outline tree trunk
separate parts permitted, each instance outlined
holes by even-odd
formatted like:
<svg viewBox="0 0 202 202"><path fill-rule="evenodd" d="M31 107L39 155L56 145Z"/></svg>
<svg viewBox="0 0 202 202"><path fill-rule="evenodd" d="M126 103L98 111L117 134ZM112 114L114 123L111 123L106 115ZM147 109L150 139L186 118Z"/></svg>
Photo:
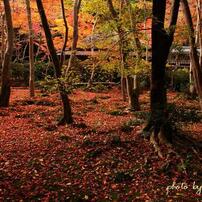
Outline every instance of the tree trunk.
<svg viewBox="0 0 202 202"><path fill-rule="evenodd" d="M127 56L125 49L125 42L126 44L124 37L124 30L122 28L119 18L118 14L115 10L113 5L112 0L107 0L108 6L110 12L112 17L114 20L115 21L118 34L119 38L119 45L120 59L120 63L121 81L121 90L124 102L125 100L126 102L126 78L125 74L126 62L126 54Z"/></svg>
<svg viewBox="0 0 202 202"><path fill-rule="evenodd" d="M127 88L129 101L129 105L131 109L132 110L137 111L135 110L140 110L139 97L140 90L139 87L138 80L138 76L137 74L132 77L131 76L127 76L127 82L129 87L130 82L132 84L131 87ZM137 59L140 60L142 57L141 43L140 43L137 32L136 25L135 17L133 13L131 5L129 1L130 0L125 0L128 8L129 9L129 13L130 17L131 28L133 32L134 47L134 51L135 49L137 55Z"/></svg>
<svg viewBox="0 0 202 202"><path fill-rule="evenodd" d="M60 61L60 65L61 67L63 66L64 58L64 53L67 45L68 39L69 30L68 25L66 18L65 12L64 1L65 0L61 0L61 7L63 19L65 28L65 34L63 47L61 53Z"/></svg>
<svg viewBox="0 0 202 202"><path fill-rule="evenodd" d="M200 0L196 0L197 2L197 11L198 25L197 23L198 27L198 36L197 34L198 38L198 42L200 50L199 62L201 69L202 67L202 1Z"/></svg>
<svg viewBox="0 0 202 202"><path fill-rule="evenodd" d="M78 16L80 9L81 4L81 0L75 0L74 2L73 21L73 38L71 52L72 50L68 63L68 67L65 74L66 74L66 77L71 68L76 56L76 52L78 40L78 24L79 16Z"/></svg>
<svg viewBox="0 0 202 202"><path fill-rule="evenodd" d="M137 75L132 76L134 77L128 76L127 77L127 89L129 101L129 106L131 111L136 111L140 110L139 101L139 85Z"/></svg>
<svg viewBox="0 0 202 202"><path fill-rule="evenodd" d="M60 62L57 56L57 55L53 42L52 37L48 23L44 9L43 5L41 0L36 0L38 9L45 34L48 47L50 53L55 69L56 76L58 80L59 90L61 98L63 105L63 117L59 123L60 124L69 124L73 122L72 114L71 109L70 103L68 98L67 93L65 89L63 84L62 84L60 79L61 79L62 74L61 69Z"/></svg>
<svg viewBox="0 0 202 202"><path fill-rule="evenodd" d="M175 30L175 26L177 21L179 8L179 0L174 0L173 2L171 18L168 32L165 31L164 25L166 6L166 0L153 0L153 6L152 10L153 14L152 25L152 62L151 85L151 96L150 100L151 104L151 116L149 121L143 132L148 131L150 136L155 138L158 142L163 139L170 142L172 141L172 131L168 131L169 126L167 112L167 97L166 92L165 73L165 69L168 56L170 48L172 44L173 39Z"/></svg>
<svg viewBox="0 0 202 202"><path fill-rule="evenodd" d="M7 46L3 61L2 66L1 92L0 95L0 106L4 107L8 107L9 106L10 92L11 92L10 85L10 63L12 58L13 46L13 27L11 11L10 4L8 0L3 0L4 5L5 15L7 30Z"/></svg>
<svg viewBox="0 0 202 202"><path fill-rule="evenodd" d="M34 82L34 56L33 43L34 31L33 33L32 18L30 4L30 0L26 0L26 6L28 22L29 32L29 62L30 67L29 72L30 70L29 75L29 87L30 97L34 97L35 96L35 92L34 87L35 89Z"/></svg>
<svg viewBox="0 0 202 202"><path fill-rule="evenodd" d="M199 63L199 58L197 54L197 49L195 45L195 41L193 24L191 14L187 0L181 0L183 8L183 10L185 17L186 22L188 27L189 33L190 51L190 58L192 65L193 76L194 82L198 96L199 96L201 110L202 108L202 68Z"/></svg>
<svg viewBox="0 0 202 202"><path fill-rule="evenodd" d="M0 59L1 57L0 64L0 71L2 67L3 57L4 59L5 45L6 42L5 37L5 15L4 12L1 16L1 50Z"/></svg>
<svg viewBox="0 0 202 202"><path fill-rule="evenodd" d="M133 35L134 45L134 47L137 53L138 58L141 58L142 56L141 44L139 39L138 36L136 23L137 24L135 20L136 19L132 10L132 8L129 0L125 0L127 6L129 11L130 18L130 22Z"/></svg>
<svg viewBox="0 0 202 202"><path fill-rule="evenodd" d="M193 69L192 61L190 61L189 74L189 92L191 96L191 97L195 97L196 93L196 89L194 84L193 73L192 69ZM190 57L191 59L191 55L190 53Z"/></svg>
<svg viewBox="0 0 202 202"><path fill-rule="evenodd" d="M95 46L94 42L93 37L97 23L98 18L96 15L93 25L91 35L91 47L92 57L94 54L94 46ZM91 75L88 82L87 88L90 88L92 84L96 68L95 60L96 59L92 58L93 63L93 67L92 70Z"/></svg>

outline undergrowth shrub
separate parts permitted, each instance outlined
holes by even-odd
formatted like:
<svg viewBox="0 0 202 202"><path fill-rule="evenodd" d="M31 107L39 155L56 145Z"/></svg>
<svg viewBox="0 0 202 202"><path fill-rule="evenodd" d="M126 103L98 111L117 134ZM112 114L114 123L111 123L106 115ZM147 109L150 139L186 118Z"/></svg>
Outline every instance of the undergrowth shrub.
<svg viewBox="0 0 202 202"><path fill-rule="evenodd" d="M168 110L172 120L175 122L201 122L202 120L202 113L198 110L190 108L184 107L177 107L177 106L173 104L169 104L168 106Z"/></svg>
<svg viewBox="0 0 202 202"><path fill-rule="evenodd" d="M122 132L131 132L135 126L137 126L142 125L145 121L142 119L132 119L122 124L121 129Z"/></svg>

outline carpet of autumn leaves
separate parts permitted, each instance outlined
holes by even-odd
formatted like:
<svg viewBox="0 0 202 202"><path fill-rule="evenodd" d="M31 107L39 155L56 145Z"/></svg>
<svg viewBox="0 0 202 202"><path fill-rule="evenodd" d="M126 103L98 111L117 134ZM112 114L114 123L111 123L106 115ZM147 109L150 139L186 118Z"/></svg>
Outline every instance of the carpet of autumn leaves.
<svg viewBox="0 0 202 202"><path fill-rule="evenodd" d="M139 132L142 128L147 117L149 108L149 95L147 91L141 97L141 112L126 111L127 103L122 101L119 88L115 88L98 93L77 89L70 96L74 114L74 124L67 126L61 126L57 127L56 122L61 112L61 105L58 94L43 95L39 90L35 99L28 99L28 89L14 88L12 92L10 108L0 109L0 201L123 201L198 201L202 200L202 194L193 189L193 183L202 187L201 152L186 145L173 149L177 152L170 152L163 160L159 158L150 142L142 137ZM182 129L183 134L195 138L199 143L202 139L202 124L195 112L199 107L197 101L189 100L170 92L169 97L169 102L175 102L178 109L183 110L183 116L177 125ZM187 189L180 188L171 190L167 193L166 187L174 182L187 184ZM189 115L197 119L188 121Z"/></svg>

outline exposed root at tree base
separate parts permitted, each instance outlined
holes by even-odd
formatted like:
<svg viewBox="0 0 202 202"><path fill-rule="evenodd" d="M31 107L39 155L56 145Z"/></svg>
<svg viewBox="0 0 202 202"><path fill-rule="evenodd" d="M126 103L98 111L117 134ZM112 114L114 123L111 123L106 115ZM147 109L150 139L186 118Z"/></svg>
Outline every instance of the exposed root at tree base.
<svg viewBox="0 0 202 202"><path fill-rule="evenodd" d="M150 137L150 143L153 144L155 151L156 153L157 151L158 156L161 158L163 158L163 155L161 151L160 147L158 143L155 139L155 136L153 132Z"/></svg>
<svg viewBox="0 0 202 202"><path fill-rule="evenodd" d="M197 156L198 159L202 160L200 154L202 150L202 142L198 142L190 137L189 136L188 134L184 134L180 132L180 131L173 127L167 122L167 123L161 126L162 127L157 127L154 125L150 123L143 129L142 134L143 137L150 140L150 142L153 146L156 152L160 158L164 158L172 153L180 157L180 153L187 153L187 151L190 151Z"/></svg>
<svg viewBox="0 0 202 202"><path fill-rule="evenodd" d="M171 127L170 123L167 122L161 125L154 123L151 120L144 129L143 128L142 134L146 139L150 139L150 143L153 145L155 150L160 158L164 158L165 155L163 153L161 147L163 146L165 149L166 147L166 153L169 153L174 152L172 148L172 138L174 129Z"/></svg>

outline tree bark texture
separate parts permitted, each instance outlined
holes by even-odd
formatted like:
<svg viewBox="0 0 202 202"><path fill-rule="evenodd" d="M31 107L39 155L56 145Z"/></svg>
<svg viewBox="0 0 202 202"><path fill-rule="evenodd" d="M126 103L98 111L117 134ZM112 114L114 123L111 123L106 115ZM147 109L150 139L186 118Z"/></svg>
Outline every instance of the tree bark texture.
<svg viewBox="0 0 202 202"><path fill-rule="evenodd" d="M29 87L30 97L34 97L35 95L34 77L34 58L33 41L34 35L32 21L31 9L30 4L30 0L26 0L26 6L28 22L29 32L29 67L30 65L29 72L30 70L29 75Z"/></svg>
<svg viewBox="0 0 202 202"><path fill-rule="evenodd" d="M10 4L8 0L3 0L5 13L5 17L7 30L7 46L3 60L2 67L1 89L0 96L0 106L4 107L8 107L9 105L10 94L11 90L10 83L10 65L12 57L13 49L13 42L14 38L13 36L14 32L13 31L13 27L11 11Z"/></svg>
<svg viewBox="0 0 202 202"><path fill-rule="evenodd" d="M193 24L190 10L189 5L187 0L181 0L182 6L183 6L183 10L185 17L186 22L188 27L189 33L190 52L190 59L192 64L193 78L197 93L199 97L200 102L200 106L202 110L202 67L200 66L199 59L197 52L197 48L195 45L194 28Z"/></svg>
<svg viewBox="0 0 202 202"><path fill-rule="evenodd" d="M178 16L180 0L174 0L172 6L170 23L169 28L167 33L164 26L166 6L166 0L153 0L153 6L152 10L153 14L152 25L152 61L151 84L151 96L150 100L151 106L151 116L147 126L145 128L146 131L152 131L155 137L161 133L165 132L167 121L167 101L165 77L165 69L168 56L172 43L174 36L175 28ZM170 142L172 138L172 133L171 132L167 138Z"/></svg>

